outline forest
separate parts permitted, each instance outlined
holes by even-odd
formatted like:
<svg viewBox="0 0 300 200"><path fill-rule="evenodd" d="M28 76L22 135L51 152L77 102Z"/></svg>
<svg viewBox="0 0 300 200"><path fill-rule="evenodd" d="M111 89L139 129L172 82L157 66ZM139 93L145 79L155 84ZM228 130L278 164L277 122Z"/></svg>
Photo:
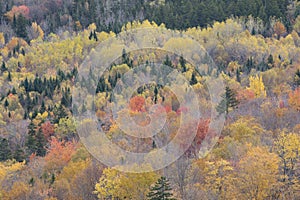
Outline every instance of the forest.
<svg viewBox="0 0 300 200"><path fill-rule="evenodd" d="M118 1L96 0L0 0L0 168L0 200L91 200L95 199L110 200L130 199L135 200L181 199L185 200L212 199L300 199L300 2L288 0L237 0L182 0L122 0ZM92 112L109 141L127 151L140 153L149 152L147 158L156 162L129 166L133 169L149 169L142 173L130 173L100 162L96 154L116 155L119 151L112 149L103 149L100 153L87 146L86 142L97 143L97 139L84 137L79 133L80 127L88 130L88 134L94 137L90 118L80 123L76 117L88 112ZM131 97L124 98L133 89L125 86L128 82L149 75L161 75L155 63L161 63L182 75L170 78L180 82L182 76L186 81L178 87L183 93L184 104L176 93L163 84L165 80L159 79L136 89ZM119 124L130 123L125 119L132 118L141 128L150 123L147 114L152 112L152 116L159 118L163 114L168 119L155 137L137 137L142 131L132 131L132 135L127 135ZM109 49L101 53L119 52L116 58L102 74L88 63L110 41L118 41L109 45ZM166 158L157 156L159 150L174 140L182 155L168 166L160 169L155 168ZM208 83L218 77L224 81L224 91L217 95L220 100L217 105L213 105ZM215 127L211 126L211 106L215 106L218 116L224 116L224 126L219 136ZM200 109L187 100L190 93L188 88L194 90ZM205 152L202 147L207 140L216 142L211 152ZM209 61L198 66L191 61L204 59L208 54L214 64ZM183 118L194 110L201 112L201 117ZM138 47L147 45L161 47L156 49L132 50ZM202 55L202 49L191 48L192 40L204 48L206 54ZM114 119L115 115L110 109L117 106L117 114L123 122ZM142 75L134 72L140 66L144 66ZM183 133L176 140L179 128ZM128 72L133 72L132 77L125 77ZM120 163L124 163L124 158L120 156ZM126 45L119 43L124 38ZM138 39L133 36L142 33ZM182 54L173 52L184 50ZM182 120L187 122L182 127Z"/></svg>

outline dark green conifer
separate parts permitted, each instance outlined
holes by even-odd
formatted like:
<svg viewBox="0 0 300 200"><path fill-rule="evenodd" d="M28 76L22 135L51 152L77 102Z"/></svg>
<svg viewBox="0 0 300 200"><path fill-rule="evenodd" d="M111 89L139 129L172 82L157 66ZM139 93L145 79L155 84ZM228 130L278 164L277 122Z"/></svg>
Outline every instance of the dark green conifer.
<svg viewBox="0 0 300 200"><path fill-rule="evenodd" d="M169 180L165 177L161 177L155 184L153 187L151 187L150 191L147 196L149 200L175 200L175 198L173 198L172 189L170 185Z"/></svg>
<svg viewBox="0 0 300 200"><path fill-rule="evenodd" d="M230 108L236 108L239 102L238 101L236 98L236 95L234 91L232 90L227 86L225 89L225 94L221 96L223 97L223 98L217 107L217 109L216 107L218 113L221 114L225 113L227 115L229 111Z"/></svg>

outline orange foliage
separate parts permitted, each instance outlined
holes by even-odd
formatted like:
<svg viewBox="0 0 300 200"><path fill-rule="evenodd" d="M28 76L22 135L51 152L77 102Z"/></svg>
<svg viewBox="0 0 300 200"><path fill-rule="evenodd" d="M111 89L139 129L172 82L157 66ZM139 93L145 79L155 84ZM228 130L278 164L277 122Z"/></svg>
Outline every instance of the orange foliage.
<svg viewBox="0 0 300 200"><path fill-rule="evenodd" d="M29 16L30 11L28 7L24 5L20 5L22 6L13 6L12 10L11 10L5 14L6 17L11 21L12 21L14 16L16 16L16 17L21 14L27 19L31 18Z"/></svg>
<svg viewBox="0 0 300 200"><path fill-rule="evenodd" d="M26 41L21 38L19 38L13 37L7 44L6 46L9 52L10 51L11 51L18 45L21 47L26 47L28 45Z"/></svg>
<svg viewBox="0 0 300 200"><path fill-rule="evenodd" d="M208 119L203 119L198 122L192 122L186 127L184 127L185 132L184 136L185 134L184 138L180 138L181 143L180 144L181 148L185 149L188 148L186 152L185 151L185 155L189 157L192 156L196 156L198 153L200 149L202 141L204 140L209 133L209 128L210 120ZM192 144L189 144L186 140L186 138L190 138L186 135L191 134L191 130L193 129L189 127L194 127L196 126L198 127L196 135L194 139L193 140Z"/></svg>
<svg viewBox="0 0 300 200"><path fill-rule="evenodd" d="M279 37L284 35L285 33L286 35L286 29L284 25L285 24L283 24L280 22L276 22L273 27L274 31L275 34Z"/></svg>
<svg viewBox="0 0 300 200"><path fill-rule="evenodd" d="M131 111L138 112L145 112L145 98L140 96L136 96L130 99L130 101L129 106Z"/></svg>
<svg viewBox="0 0 300 200"><path fill-rule="evenodd" d="M246 101L252 99L256 98L255 97L255 92L253 90L249 89L242 89L244 90L239 90L237 94L237 100L240 102Z"/></svg>
<svg viewBox="0 0 300 200"><path fill-rule="evenodd" d="M289 105L298 111L300 111L300 88L299 86L296 90L289 93Z"/></svg>
<svg viewBox="0 0 300 200"><path fill-rule="evenodd" d="M66 166L69 161L71 160L72 156L75 152L77 144L75 141L69 142L63 141L65 140L60 141L56 138L54 137L53 136L49 142L50 144L50 148L47 149L47 153L45 157L46 165L49 170L60 170L65 166Z"/></svg>

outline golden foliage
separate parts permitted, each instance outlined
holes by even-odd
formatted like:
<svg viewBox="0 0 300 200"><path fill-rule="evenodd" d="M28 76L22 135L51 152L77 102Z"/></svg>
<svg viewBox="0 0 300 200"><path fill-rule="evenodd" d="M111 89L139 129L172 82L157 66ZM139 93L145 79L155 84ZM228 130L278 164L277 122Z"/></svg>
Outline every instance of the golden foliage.
<svg viewBox="0 0 300 200"><path fill-rule="evenodd" d="M249 78L250 84L250 85L249 89L253 90L255 94L255 96L259 98L262 97L266 97L266 95L267 97L265 88L262 78L262 76L261 76L255 75L257 76L252 76Z"/></svg>

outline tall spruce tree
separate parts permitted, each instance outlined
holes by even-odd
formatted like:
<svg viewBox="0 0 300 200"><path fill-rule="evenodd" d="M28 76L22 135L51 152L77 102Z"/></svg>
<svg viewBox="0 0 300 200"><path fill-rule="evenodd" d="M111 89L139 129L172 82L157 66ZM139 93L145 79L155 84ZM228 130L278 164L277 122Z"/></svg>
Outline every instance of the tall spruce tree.
<svg viewBox="0 0 300 200"><path fill-rule="evenodd" d="M5 161L12 158L11 155L12 157L12 153L10 148L9 141L5 138L1 138L0 141L0 147L1 145L0 154L0 161Z"/></svg>
<svg viewBox="0 0 300 200"><path fill-rule="evenodd" d="M161 177L150 190L150 191L147 196L149 200L175 200L175 198L173 198L172 189L170 185L169 180L165 177Z"/></svg>
<svg viewBox="0 0 300 200"><path fill-rule="evenodd" d="M7 81L11 82L12 81L12 77L11 72L8 72Z"/></svg>
<svg viewBox="0 0 300 200"><path fill-rule="evenodd" d="M7 68L5 62L3 60L1 67L1 72L7 71Z"/></svg>
<svg viewBox="0 0 300 200"><path fill-rule="evenodd" d="M295 74L294 79L294 85L296 88L300 86L300 69L298 69Z"/></svg>
<svg viewBox="0 0 300 200"><path fill-rule="evenodd" d="M225 89L225 94L222 95L222 100L216 108L218 113L221 114L225 113L227 115L229 113L229 109L232 108L236 108L239 102L238 101L236 98L236 95L234 91L227 86Z"/></svg>
<svg viewBox="0 0 300 200"><path fill-rule="evenodd" d="M192 76L190 82L191 85L194 85L198 83L195 72L192 74Z"/></svg>
<svg viewBox="0 0 300 200"><path fill-rule="evenodd" d="M26 18L21 14L16 18L16 24L15 31L18 37L20 37L26 40L28 39L27 33L26 31L27 23L28 23Z"/></svg>

